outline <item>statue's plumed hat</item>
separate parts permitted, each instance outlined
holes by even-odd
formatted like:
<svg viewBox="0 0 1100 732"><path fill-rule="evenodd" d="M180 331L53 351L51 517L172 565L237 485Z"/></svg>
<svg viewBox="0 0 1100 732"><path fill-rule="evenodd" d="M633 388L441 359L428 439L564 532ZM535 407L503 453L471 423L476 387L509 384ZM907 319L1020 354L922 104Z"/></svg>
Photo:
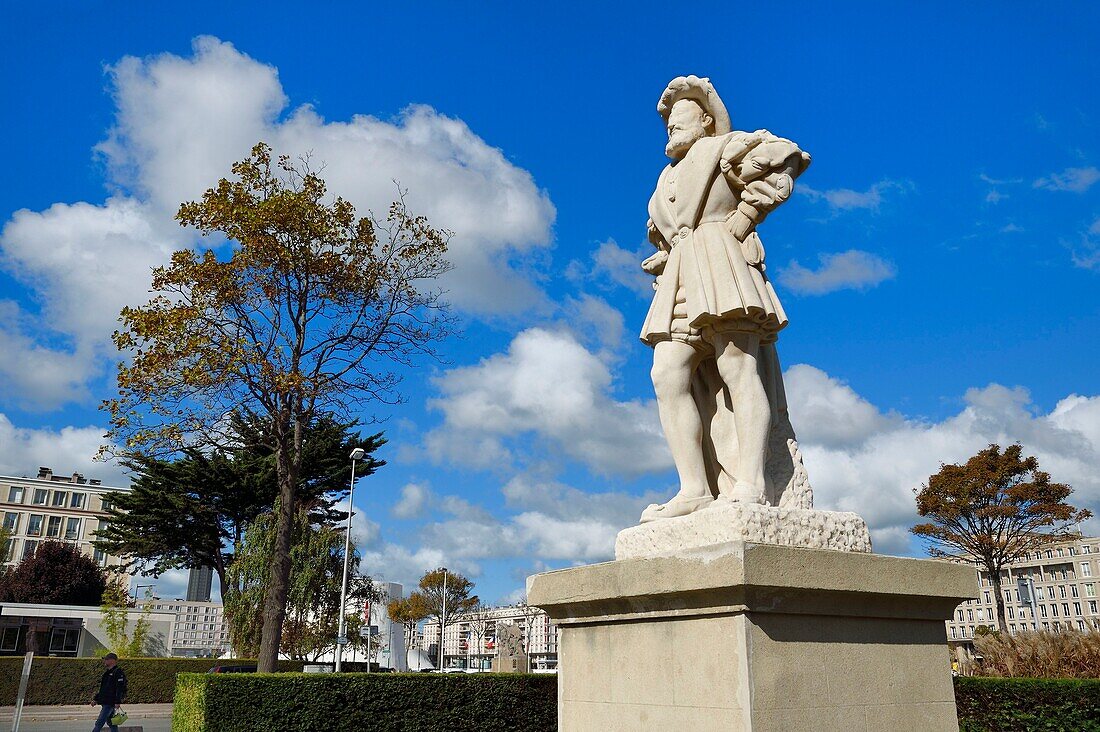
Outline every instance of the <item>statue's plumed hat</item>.
<svg viewBox="0 0 1100 732"><path fill-rule="evenodd" d="M714 135L721 135L732 131L730 118L725 106L708 78L701 78L694 75L676 77L667 85L658 102L657 110L666 123L675 103L683 99L695 100L714 120Z"/></svg>

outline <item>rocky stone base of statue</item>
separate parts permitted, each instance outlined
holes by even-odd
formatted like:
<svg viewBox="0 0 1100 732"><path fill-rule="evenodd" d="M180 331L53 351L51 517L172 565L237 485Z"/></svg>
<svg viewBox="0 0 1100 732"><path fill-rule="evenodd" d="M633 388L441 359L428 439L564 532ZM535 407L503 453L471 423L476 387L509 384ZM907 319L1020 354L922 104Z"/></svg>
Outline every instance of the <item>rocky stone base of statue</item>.
<svg viewBox="0 0 1100 732"><path fill-rule="evenodd" d="M719 500L707 507L682 517L657 520L623 530L616 536L615 559L627 559L681 555L688 551L736 541L804 548L866 553L872 551L870 535L865 521L856 513L778 507Z"/></svg>
<svg viewBox="0 0 1100 732"><path fill-rule="evenodd" d="M558 703L560 732L683 730L694 732L835 732L882 731L958 732L958 726L944 624L962 600L975 596L974 567L948 562L736 542L674 557L631 559L552 571L528 578L528 602L544 609L559 629Z"/></svg>

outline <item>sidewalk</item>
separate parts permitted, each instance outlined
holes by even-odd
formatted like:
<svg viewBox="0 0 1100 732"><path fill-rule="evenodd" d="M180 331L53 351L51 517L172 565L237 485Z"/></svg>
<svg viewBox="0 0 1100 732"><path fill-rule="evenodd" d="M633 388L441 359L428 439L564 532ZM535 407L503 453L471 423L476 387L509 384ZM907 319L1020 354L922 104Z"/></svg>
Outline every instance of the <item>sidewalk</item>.
<svg viewBox="0 0 1100 732"><path fill-rule="evenodd" d="M23 707L22 722L38 722L86 719L95 720L95 708L90 705L33 705ZM172 704L124 704L123 708L134 722L140 724L141 719L171 719ZM2 706L0 710L0 728L10 729L14 714L14 706Z"/></svg>

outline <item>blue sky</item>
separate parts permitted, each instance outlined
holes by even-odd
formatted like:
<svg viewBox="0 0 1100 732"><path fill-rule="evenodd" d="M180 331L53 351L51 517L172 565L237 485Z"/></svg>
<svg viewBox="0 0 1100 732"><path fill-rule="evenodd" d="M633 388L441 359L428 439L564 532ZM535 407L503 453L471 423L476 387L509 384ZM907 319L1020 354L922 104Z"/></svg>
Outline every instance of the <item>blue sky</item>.
<svg viewBox="0 0 1100 732"><path fill-rule="evenodd" d="M40 465L121 480L116 468L90 462L105 420L95 407L112 389L108 335L119 307L145 295L148 269L194 239L170 222L175 205L215 182L258 139L326 161L332 188L362 207L384 208L396 177L409 191L411 205L456 232L449 289L465 333L447 346L448 363L427 364L407 375L404 406L364 414L386 419L388 467L361 486L359 534L369 571L404 582L441 563L467 571L489 601L512 597L531 571L608 558L614 533L675 488L647 382L650 352L634 338L648 303L643 273L645 204L664 161L662 124L653 107L667 80L688 72L712 77L738 129L766 128L796 141L815 158L792 199L762 227L770 273L792 320L780 341L792 407L819 506L864 513L880 552L916 553L904 530L913 521L912 490L943 461L961 460L990 441L1022 441L1057 478L1075 486L1079 503L1100 509L1100 307L1100 101L1099 12L1094 4L970 6L955 4L787 4L781 11L745 8L705 15L667 6L466 4L370 7L360 4L195 4L183 10L146 4L77 7L43 4L7 9L0 30L0 76L8 101L0 110L8 164L0 195L0 473L29 474Z"/></svg>

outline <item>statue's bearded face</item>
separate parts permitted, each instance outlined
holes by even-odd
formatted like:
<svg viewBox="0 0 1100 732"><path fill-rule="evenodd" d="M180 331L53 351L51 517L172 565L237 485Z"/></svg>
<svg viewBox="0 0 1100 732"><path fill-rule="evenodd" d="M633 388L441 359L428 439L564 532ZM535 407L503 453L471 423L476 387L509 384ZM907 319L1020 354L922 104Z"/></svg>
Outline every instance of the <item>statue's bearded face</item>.
<svg viewBox="0 0 1100 732"><path fill-rule="evenodd" d="M682 159L695 142L706 136L708 127L713 123L713 119L702 107L698 102L690 99L681 99L675 103L669 114L667 125L668 141L665 151L668 157L675 160Z"/></svg>

